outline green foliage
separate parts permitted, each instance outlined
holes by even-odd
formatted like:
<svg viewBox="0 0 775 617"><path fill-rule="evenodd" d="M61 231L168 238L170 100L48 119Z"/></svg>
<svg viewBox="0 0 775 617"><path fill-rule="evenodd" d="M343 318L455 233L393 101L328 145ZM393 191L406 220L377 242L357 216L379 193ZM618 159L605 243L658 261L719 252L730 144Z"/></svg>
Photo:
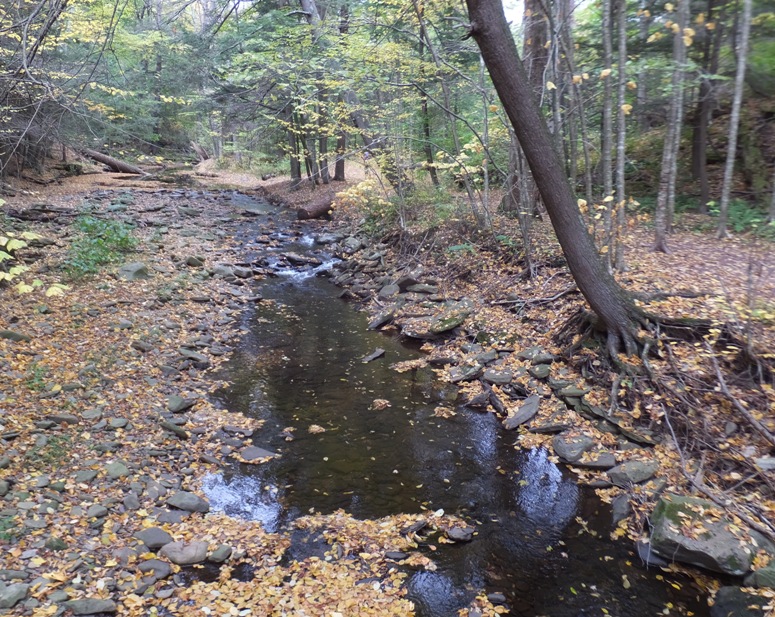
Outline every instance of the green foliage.
<svg viewBox="0 0 775 617"><path fill-rule="evenodd" d="M23 533L23 529L17 526L16 517L10 516L0 518L0 542L6 542L11 543L18 539Z"/></svg>
<svg viewBox="0 0 775 617"><path fill-rule="evenodd" d="M767 213L762 209L743 200L735 199L730 201L728 212L728 223L729 229L737 233L751 233L756 236L775 241L775 223L771 222L767 223ZM719 216L719 205L715 202L709 202L710 214L715 218Z"/></svg>
<svg viewBox="0 0 775 617"><path fill-rule="evenodd" d="M55 468L67 461L70 457L72 446L72 439L70 435L66 434L50 436L43 445L34 447L27 451L25 456L40 467L51 468Z"/></svg>
<svg viewBox="0 0 775 617"><path fill-rule="evenodd" d="M65 263L65 269L70 277L76 279L91 275L97 274L102 266L120 261L122 255L136 249L137 241L133 234L133 228L125 223L119 221L101 219L90 216L83 216L76 219L75 228L80 234L71 244Z"/></svg>
<svg viewBox="0 0 775 617"><path fill-rule="evenodd" d="M45 390L46 386L45 380L48 370L46 367L34 361L30 366L25 383L30 390L38 392Z"/></svg>

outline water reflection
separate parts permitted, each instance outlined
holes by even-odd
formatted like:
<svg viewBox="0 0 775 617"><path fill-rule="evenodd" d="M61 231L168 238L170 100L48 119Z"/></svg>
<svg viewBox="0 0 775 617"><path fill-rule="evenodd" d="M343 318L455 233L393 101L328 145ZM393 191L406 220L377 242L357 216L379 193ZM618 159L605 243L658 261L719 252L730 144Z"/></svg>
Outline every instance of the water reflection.
<svg viewBox="0 0 775 617"><path fill-rule="evenodd" d="M564 478L559 468L549 460L547 451L542 449L532 449L526 453L524 462L521 466L521 479L517 484L517 503L533 524L561 529L575 517L579 499L579 489L575 483Z"/></svg>
<svg viewBox="0 0 775 617"><path fill-rule="evenodd" d="M415 357L418 353L379 333L366 331L365 316L337 298L338 290L306 269L306 274L267 280L260 291L272 303L261 303L244 323L245 338L223 376L234 385L216 396L225 407L266 420L255 443L282 455L260 466L237 465L224 474L209 476L204 486L213 507L233 515L260 520L272 531L311 511L328 513L340 507L360 518L377 518L391 514L440 509L464 516L479 531L473 543L441 547L432 555L439 571L413 574L408 587L422 617L452 616L481 589L506 593L513 615L564 617L607 613L629 617L660 614L667 603L691 608L697 616L707 615L707 608L641 569L626 546L608 541L610 515L595 497L583 494L570 475L552 463L544 450L523 451L514 448L514 433L505 433L494 416L457 408L457 416L444 420L433 415L436 405L450 405L455 391L439 383L431 371L396 373L390 364ZM581 513L599 519L600 532L593 537L575 519ZM360 361L377 347L385 349L385 356L367 364ZM373 405L375 399L389 400L391 406L377 411ZM622 577L626 576L632 594L623 594ZM322 433L309 433L312 423L327 429ZM298 244L287 249L303 253L304 247ZM294 441L285 441L291 426Z"/></svg>

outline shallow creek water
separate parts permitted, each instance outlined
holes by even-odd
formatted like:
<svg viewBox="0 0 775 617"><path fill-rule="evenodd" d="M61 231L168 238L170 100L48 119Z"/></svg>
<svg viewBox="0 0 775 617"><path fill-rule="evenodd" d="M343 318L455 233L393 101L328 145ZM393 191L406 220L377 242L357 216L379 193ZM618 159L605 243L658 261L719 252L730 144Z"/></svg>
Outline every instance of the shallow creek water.
<svg viewBox="0 0 775 617"><path fill-rule="evenodd" d="M440 404L455 406L456 388L437 381L429 370L398 374L389 365L419 356L421 352L388 335L366 331L366 316L338 298L339 290L318 274L324 267L293 269L278 267L277 276L257 283L262 296L275 302L258 304L244 315L242 343L221 376L233 384L215 397L225 407L266 421L255 443L282 455L260 466L239 465L205 478L205 488L213 508L235 516L260 520L268 530L280 530L297 517L311 512L328 513L342 507L357 518L376 518L402 512L419 512L424 508L458 514L477 525L478 533L470 544L442 545L432 555L438 571L412 573L407 590L421 617L452 616L480 590L504 595L512 615L563 617L606 615L626 617L687 614L708 615L704 599L688 578L672 578L658 569L645 567L626 542L610 542L611 513L591 492L578 486L569 473L551 462L543 450L515 450L516 433L503 431L494 417L457 407L457 415L447 420L435 417L432 410ZM285 251L323 253L308 236L293 234L294 226L268 207L244 202L237 203L263 212L246 234L246 246L253 256L278 254ZM266 249L250 244L268 215L274 217L274 230L287 230L288 241L280 248ZM361 359L380 347L386 355L366 364ZM371 409L374 399L389 399L391 407L378 411ZM293 426L294 441L286 441L282 431ZM311 435L307 429L315 423L327 431Z"/></svg>

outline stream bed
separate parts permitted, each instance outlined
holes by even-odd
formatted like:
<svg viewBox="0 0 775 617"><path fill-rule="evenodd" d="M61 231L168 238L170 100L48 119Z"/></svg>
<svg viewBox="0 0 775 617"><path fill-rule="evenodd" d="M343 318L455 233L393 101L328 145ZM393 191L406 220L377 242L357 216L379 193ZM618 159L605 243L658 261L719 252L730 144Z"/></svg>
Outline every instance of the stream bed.
<svg viewBox="0 0 775 617"><path fill-rule="evenodd" d="M634 617L657 615L709 615L704 595L687 577L672 577L655 567L646 568L627 541L611 541L611 510L588 489L580 487L569 473L549 460L546 451L515 449L516 432L505 432L494 417L457 406L455 386L438 381L429 369L397 373L390 365L421 356L416 347L404 345L398 337L367 331L367 316L339 298L340 292L323 275L332 261L299 224L292 223L273 208L241 198L235 205L255 210L255 222L245 226L245 244L252 258L262 258L275 265L276 275L255 284L264 299L244 314L242 342L220 376L232 384L214 396L222 407L265 421L255 444L282 455L260 466L236 465L204 479L204 488L213 508L233 516L259 520L270 531L281 530L299 516L343 509L359 519L440 509L467 519L479 531L471 543L440 546L431 556L439 567L435 572L413 572L406 586L420 617L450 617L483 590L506 603L512 615L562 617L588 615ZM323 264L288 268L277 257L287 252L319 255ZM275 238L284 238L282 246L270 247L251 243L270 221ZM439 404L456 408L456 415L446 419L433 415ZM365 363L361 360L379 348L386 350L381 358ZM326 431L309 433L312 424ZM390 401L383 409L375 400Z"/></svg>

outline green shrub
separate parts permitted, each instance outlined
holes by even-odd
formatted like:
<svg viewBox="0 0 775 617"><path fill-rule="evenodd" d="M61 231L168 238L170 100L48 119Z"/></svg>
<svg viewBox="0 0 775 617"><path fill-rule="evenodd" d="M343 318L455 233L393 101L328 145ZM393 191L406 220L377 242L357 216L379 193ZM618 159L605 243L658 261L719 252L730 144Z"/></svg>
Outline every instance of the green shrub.
<svg viewBox="0 0 775 617"><path fill-rule="evenodd" d="M102 266L120 261L123 255L135 249L137 245L137 241L133 234L133 227L120 221L102 219L91 216L83 216L76 220L75 227L79 234L77 238L72 242L64 266L69 276L73 278L81 278L98 273Z"/></svg>

